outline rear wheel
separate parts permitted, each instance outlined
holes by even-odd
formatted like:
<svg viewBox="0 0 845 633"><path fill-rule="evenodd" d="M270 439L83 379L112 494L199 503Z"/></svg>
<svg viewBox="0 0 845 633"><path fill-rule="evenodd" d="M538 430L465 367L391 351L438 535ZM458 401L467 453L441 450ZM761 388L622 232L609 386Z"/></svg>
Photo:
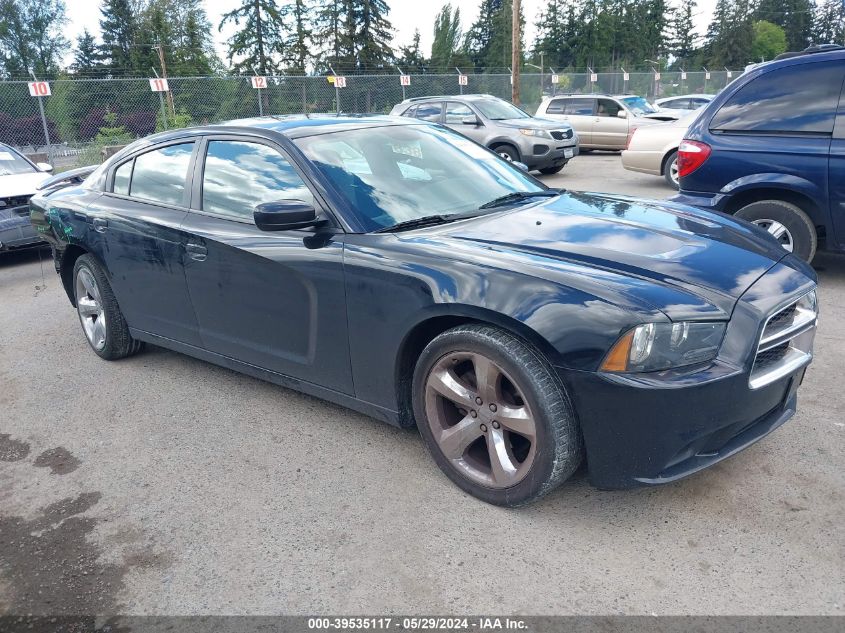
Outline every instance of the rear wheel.
<svg viewBox="0 0 845 633"><path fill-rule="evenodd" d="M128 328L105 274L94 258L89 255L82 255L75 262L73 273L75 300L80 321L88 343L97 355L107 360L114 360L126 357L140 351L143 344L130 336Z"/></svg>
<svg viewBox="0 0 845 633"><path fill-rule="evenodd" d="M677 190L679 189L679 180L677 160L678 151L676 150L667 156L664 162L664 177L667 183L672 187Z"/></svg>
<svg viewBox="0 0 845 633"><path fill-rule="evenodd" d="M413 406L418 428L437 464L450 479L465 491L489 503L506 506L518 506L535 500L565 481L579 466L583 452L581 436L570 402L557 374L538 352L507 332L494 327L473 325L457 327L438 336L425 348L417 364L414 376Z"/></svg>
<svg viewBox="0 0 845 633"><path fill-rule="evenodd" d="M817 235L815 227L810 219L802 209L791 203L779 200L765 200L749 204L737 211L735 215L752 223L765 230L780 243L783 248L808 262L812 260L817 248Z"/></svg>

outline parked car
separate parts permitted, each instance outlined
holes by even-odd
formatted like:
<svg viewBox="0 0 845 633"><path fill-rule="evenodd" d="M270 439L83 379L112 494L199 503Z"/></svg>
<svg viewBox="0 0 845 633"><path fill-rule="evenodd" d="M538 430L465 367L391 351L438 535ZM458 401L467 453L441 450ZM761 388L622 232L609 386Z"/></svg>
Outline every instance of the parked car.
<svg viewBox="0 0 845 633"><path fill-rule="evenodd" d="M796 54L788 58L757 65L724 89L702 112L689 129L679 149L678 160L681 191L675 200L702 208L723 211L758 225L778 239L784 248L809 261L819 247L840 251L845 250L845 179L841 178L845 164L845 99L840 100L845 68L845 47L836 47Z"/></svg>
<svg viewBox="0 0 845 633"><path fill-rule="evenodd" d="M34 163L25 156L6 144L0 144L0 252L36 245L42 241L29 220L29 210L28 201L40 183L50 177L52 166L46 163Z"/></svg>
<svg viewBox="0 0 845 633"><path fill-rule="evenodd" d="M391 114L442 124L493 150L506 160L524 163L528 169L535 169L544 174L558 173L578 152L578 139L570 125L544 119L535 118L508 102L488 94L459 95L426 97L406 99L392 109Z"/></svg>
<svg viewBox="0 0 845 633"><path fill-rule="evenodd" d="M727 216L661 203L551 189L491 151L442 126L396 117L307 116L258 119L165 132L132 144L97 168L81 185L49 188L31 198L32 220L54 248L55 266L92 350L107 361L137 353L146 341L344 405L397 425L417 426L438 465L460 488L490 503L512 506L535 500L568 478L586 456L590 480L600 487L623 488L672 482L734 454L785 423L796 411L796 392L811 357L816 320L815 273L766 234Z"/></svg>
<svg viewBox="0 0 845 633"><path fill-rule="evenodd" d="M665 122L637 129L630 137L627 148L621 154L622 163L624 168L630 170L658 176L663 176L668 184L678 190L677 151L690 123L695 119L696 114L691 114L677 121Z"/></svg>
<svg viewBox="0 0 845 633"><path fill-rule="evenodd" d="M586 95L561 95L543 98L535 116L563 121L570 124L576 131L581 149L623 150L626 146L629 135L639 127L653 124L659 121L674 120L679 117L670 113L662 113L645 99L634 95L616 96L590 94Z"/></svg>
<svg viewBox="0 0 845 633"><path fill-rule="evenodd" d="M655 105L662 110L669 110L679 112L694 111L707 105L716 96L711 94L704 94L699 93L695 94L679 95L668 97L659 98L654 101Z"/></svg>

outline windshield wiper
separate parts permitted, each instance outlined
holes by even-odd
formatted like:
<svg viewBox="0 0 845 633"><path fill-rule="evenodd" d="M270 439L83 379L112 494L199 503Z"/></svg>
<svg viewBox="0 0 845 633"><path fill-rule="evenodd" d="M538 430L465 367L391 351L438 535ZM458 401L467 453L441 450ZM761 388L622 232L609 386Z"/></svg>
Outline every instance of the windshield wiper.
<svg viewBox="0 0 845 633"><path fill-rule="evenodd" d="M488 209L502 206L536 197L554 197L560 195L561 191L557 189L549 189L532 192L514 192L506 194L495 199L480 206L479 209Z"/></svg>
<svg viewBox="0 0 845 633"><path fill-rule="evenodd" d="M374 231L375 233L392 232L437 225L447 223L459 219L456 214L435 214L412 219L400 222Z"/></svg>

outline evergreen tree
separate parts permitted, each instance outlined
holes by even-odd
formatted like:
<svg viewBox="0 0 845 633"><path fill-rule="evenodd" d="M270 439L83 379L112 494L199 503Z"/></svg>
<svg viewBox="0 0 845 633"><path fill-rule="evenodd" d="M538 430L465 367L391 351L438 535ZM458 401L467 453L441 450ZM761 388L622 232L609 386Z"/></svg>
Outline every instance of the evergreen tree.
<svg viewBox="0 0 845 633"><path fill-rule="evenodd" d="M466 33L464 47L472 65L479 71L486 65L493 39L493 25L494 15L501 10L504 0L482 0L479 9L479 16Z"/></svg>
<svg viewBox="0 0 845 633"><path fill-rule="evenodd" d="M754 12L754 19L760 21L766 21L782 28L786 34L788 50L798 51L807 47L812 39L813 17L813 10L814 6L812 0L759 0Z"/></svg>
<svg viewBox="0 0 845 633"><path fill-rule="evenodd" d="M709 64L714 67L742 68L751 61L751 45L753 38L753 25L750 4L749 0L718 0L715 8L713 20L707 32L707 59Z"/></svg>
<svg viewBox="0 0 845 633"><path fill-rule="evenodd" d="M482 0L479 17L467 33L465 41L465 49L473 66L477 69L503 69L511 66L512 60L511 52L512 48L512 21L513 13L511 0ZM521 25L520 34L524 33L524 18L520 12L520 21ZM521 38L520 51L524 48Z"/></svg>
<svg viewBox="0 0 845 633"><path fill-rule="evenodd" d="M351 3L353 16L360 27L356 34L356 59L358 71L371 72L382 70L393 63L394 57L391 45L393 28L387 16L390 10L386 0L355 0Z"/></svg>
<svg viewBox="0 0 845 633"><path fill-rule="evenodd" d="M350 0L321 0L321 4L316 7L317 13L315 22L316 42L319 48L319 58L318 69L324 72L333 67L336 71L341 73L354 67L355 63L354 32L354 15L352 22L352 29L347 28L347 17L350 11Z"/></svg>
<svg viewBox="0 0 845 633"><path fill-rule="evenodd" d="M541 11L536 24L537 33L533 47L533 55L536 62L542 52L545 65L552 68L563 68L571 63L570 35L568 29L567 0L549 0L545 10Z"/></svg>
<svg viewBox="0 0 845 633"><path fill-rule="evenodd" d="M242 0L242 5L223 15L218 29L231 22L240 28L228 41L228 58L234 72L256 72L261 75L276 74L280 71L280 62L284 52L284 28L286 7L281 8L276 0ZM232 63L235 57L241 58L236 62Z"/></svg>
<svg viewBox="0 0 845 633"><path fill-rule="evenodd" d="M288 29L289 33L285 41L284 46L287 52L286 57L289 71L299 75L305 74L311 55L312 30L310 24L312 6L304 0L293 0L290 9L290 15L291 23Z"/></svg>
<svg viewBox="0 0 845 633"><path fill-rule="evenodd" d="M106 62L106 66L112 75L130 74L137 65L137 58L133 46L136 40L137 28L137 17L131 0L104 0L101 10L100 28L102 41L101 50L101 56Z"/></svg>
<svg viewBox="0 0 845 633"><path fill-rule="evenodd" d="M71 65L71 69L74 73L87 76L93 76L101 70L100 57L99 49L94 37L86 28L83 33L78 36L74 53L74 60Z"/></svg>
<svg viewBox="0 0 845 633"><path fill-rule="evenodd" d="M667 45L667 51L676 57L680 66L685 67L686 63L691 59L695 51L695 26L692 18L698 5L693 1L683 3L673 13L669 23L669 35Z"/></svg>
<svg viewBox="0 0 845 633"><path fill-rule="evenodd" d="M457 7L453 9L451 5L447 3L441 9L435 18L434 30L431 54L431 65L435 72L444 72L449 71L458 64L456 60L461 44L462 31L460 21L460 11Z"/></svg>
<svg viewBox="0 0 845 633"><path fill-rule="evenodd" d="M845 2L842 0L820 0L815 9L813 34L814 42L818 44L827 43L833 43L845 45Z"/></svg>
<svg viewBox="0 0 845 633"><path fill-rule="evenodd" d="M426 70L427 63L420 49L420 34L419 29L415 29L414 35L410 46L401 46L399 52L398 64L405 73L420 72Z"/></svg>

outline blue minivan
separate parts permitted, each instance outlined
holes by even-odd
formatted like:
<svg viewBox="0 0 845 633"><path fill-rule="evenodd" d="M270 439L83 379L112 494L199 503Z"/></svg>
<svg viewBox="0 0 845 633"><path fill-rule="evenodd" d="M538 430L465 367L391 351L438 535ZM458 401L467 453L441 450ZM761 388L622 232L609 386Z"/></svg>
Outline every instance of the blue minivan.
<svg viewBox="0 0 845 633"><path fill-rule="evenodd" d="M845 251L845 99L841 98L845 76L845 47L822 46L754 67L720 93L701 113L688 130L678 152L680 191L673 201L732 214L756 224L770 233L788 250L810 262L818 248Z"/></svg>

